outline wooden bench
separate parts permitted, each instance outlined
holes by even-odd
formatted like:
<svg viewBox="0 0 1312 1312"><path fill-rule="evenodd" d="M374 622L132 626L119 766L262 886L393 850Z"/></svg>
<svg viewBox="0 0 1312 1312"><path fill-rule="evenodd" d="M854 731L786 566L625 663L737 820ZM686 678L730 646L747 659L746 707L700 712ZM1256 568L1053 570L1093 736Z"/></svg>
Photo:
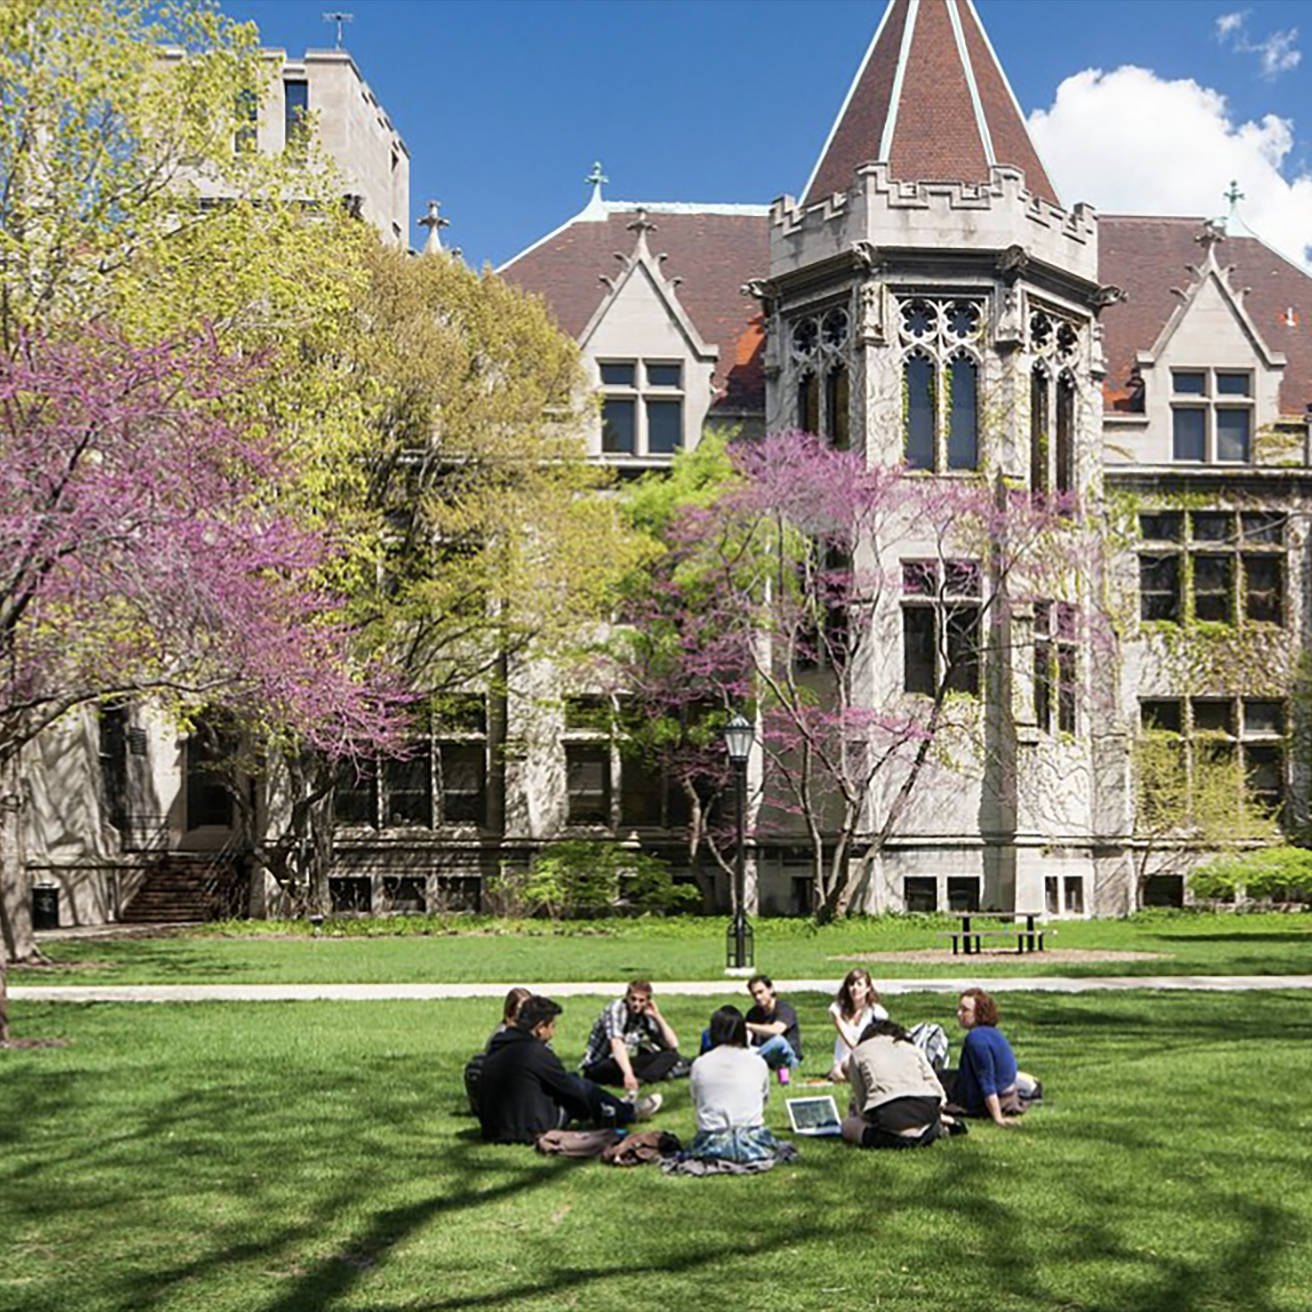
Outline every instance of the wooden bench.
<svg viewBox="0 0 1312 1312"><path fill-rule="evenodd" d="M985 938L1000 938L1014 943L1017 954L1040 952L1045 949L1045 936L1058 931L1046 929L1033 913L1024 913L1024 924L1008 913L962 912L960 916L961 929L937 932L937 937L949 937L952 941L953 955L977 955L983 951L981 940ZM1004 922L1000 928L981 928L971 922L980 920L993 923Z"/></svg>

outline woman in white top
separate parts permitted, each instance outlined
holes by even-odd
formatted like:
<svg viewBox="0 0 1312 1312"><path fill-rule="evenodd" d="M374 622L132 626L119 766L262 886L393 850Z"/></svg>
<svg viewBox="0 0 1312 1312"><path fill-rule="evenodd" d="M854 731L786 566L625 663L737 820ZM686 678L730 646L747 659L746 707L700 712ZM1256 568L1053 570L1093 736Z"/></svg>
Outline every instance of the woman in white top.
<svg viewBox="0 0 1312 1312"><path fill-rule="evenodd" d="M770 1089L769 1070L764 1060L747 1046L746 1019L736 1007L726 1006L712 1014L708 1031L712 1047L691 1064L690 1091L698 1128L686 1154L691 1157L747 1162L776 1157L780 1144L764 1124L764 1112Z"/></svg>
<svg viewBox="0 0 1312 1312"><path fill-rule="evenodd" d="M845 977L829 1010L836 1030L833 1065L828 1078L835 1082L846 1080L850 1056L867 1026L875 1021L888 1019L888 1012L882 1006L880 997L868 972L860 968L853 968Z"/></svg>

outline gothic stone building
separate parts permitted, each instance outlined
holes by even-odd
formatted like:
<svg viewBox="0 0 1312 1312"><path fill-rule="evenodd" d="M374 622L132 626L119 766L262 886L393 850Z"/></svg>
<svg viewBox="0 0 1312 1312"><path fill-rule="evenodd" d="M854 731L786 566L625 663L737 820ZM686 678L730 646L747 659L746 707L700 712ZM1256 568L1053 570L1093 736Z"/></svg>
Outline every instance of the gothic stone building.
<svg viewBox="0 0 1312 1312"><path fill-rule="evenodd" d="M1187 793L1217 761L1229 765L1236 822L1255 807L1292 827L1306 822L1307 777L1292 694L1308 616L1309 417L1312 413L1312 280L1234 221L1100 214L1055 192L971 0L891 0L801 195L760 206L606 201L598 169L586 208L505 264L502 276L543 296L580 347L603 402L590 453L627 474L661 469L712 425L732 425L745 441L773 429L804 428L877 464L904 463L927 479L996 478L1037 492L1068 492L1104 518L1119 551L1105 584L1117 607L1115 660L1089 649L1058 607L1033 607L1016 620L1035 660L1010 697L1012 785L1003 800L969 761L919 796L862 903L867 910L989 905L1070 915L1123 913L1146 900L1179 900L1189 856L1153 832L1153 815L1137 804L1139 748L1166 744ZM336 890L342 905L387 908L476 899L486 876L562 836L631 841L680 859L679 818L568 697L552 712L540 698L510 701L506 734L529 749L505 753L480 705L412 760L383 768L374 787L341 797ZM132 821L111 827L92 789L82 815L60 814L66 837L88 825L107 838L93 858L41 828L55 817L33 814L34 876L64 883L78 919L115 915L132 899L105 893L116 870L135 888L142 870L105 849ZM217 846L227 834L222 806L185 767L185 749L156 771L170 847ZM903 637L874 698L913 696L926 682L944 618L915 591L896 601ZM754 903L763 911L805 910L807 868L800 848L781 842L753 854ZM145 736L111 726L101 756L131 763ZM897 554L914 563L924 548L910 535Z"/></svg>

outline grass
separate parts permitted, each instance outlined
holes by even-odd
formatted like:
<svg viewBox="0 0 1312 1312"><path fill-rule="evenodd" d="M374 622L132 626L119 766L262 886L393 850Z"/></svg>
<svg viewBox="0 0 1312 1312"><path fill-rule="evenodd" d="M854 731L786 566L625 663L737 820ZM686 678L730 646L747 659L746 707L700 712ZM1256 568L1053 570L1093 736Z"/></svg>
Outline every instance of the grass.
<svg viewBox="0 0 1312 1312"><path fill-rule="evenodd" d="M725 921L707 918L620 920L579 923L462 921L454 919L338 922L333 929L373 935L367 939L308 935L305 925L266 926L240 922L174 937L112 940L69 939L45 944L44 951L66 969L12 969L13 984L116 983L446 982L619 979L642 973L657 980L722 978ZM1160 955L1137 961L1063 961L1044 956L991 958L985 962L955 960L945 951L940 962L882 961L868 963L875 978L911 978L966 973L982 978L1004 975L1284 974L1312 972L1312 913L1223 914L1146 912L1126 920L1061 921L1053 946L1089 950L1130 950ZM935 932L952 924L946 917L891 917L850 921L821 929L794 918L756 921L756 958L762 968L781 978L838 978L863 954L943 947Z"/></svg>
<svg viewBox="0 0 1312 1312"><path fill-rule="evenodd" d="M68 1038L66 1048L0 1052L0 1308L5 1312L464 1312L475 1310L612 1312L620 1307L913 1312L936 1306L971 1312L1306 1312L1312 1287L1312 1166L1305 1084L1312 1009L1308 994L1009 995L1003 1021L1025 1065L1043 1076L1050 1100L1011 1134L985 1127L919 1154L859 1153L833 1141L805 1142L799 1163L758 1178L693 1180L541 1158L526 1149L483 1146L461 1101L460 1064L491 1028L493 1005L486 1002L137 1006L15 1003L18 1032ZM601 999L569 999L556 1047L574 1059ZM949 998L915 995L897 1001L899 1019L948 1019ZM823 998L798 999L815 1069L823 1055ZM667 999L676 1028L694 1034L716 999ZM686 1135L692 1129L685 1085L674 1085L659 1123ZM776 1093L770 1121L784 1120Z"/></svg>

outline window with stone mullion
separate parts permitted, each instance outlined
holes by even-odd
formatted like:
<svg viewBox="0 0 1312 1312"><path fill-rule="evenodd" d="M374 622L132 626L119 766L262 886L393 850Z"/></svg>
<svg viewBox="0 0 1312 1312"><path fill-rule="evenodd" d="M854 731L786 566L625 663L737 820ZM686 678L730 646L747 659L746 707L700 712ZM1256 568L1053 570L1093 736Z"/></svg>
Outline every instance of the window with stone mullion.
<svg viewBox="0 0 1312 1312"><path fill-rule="evenodd" d="M910 469L930 472L967 471L979 468L979 397L980 361L976 354L982 331L982 302L968 297L941 299L911 296L899 301L899 339L903 347L902 366L904 460Z"/></svg>

